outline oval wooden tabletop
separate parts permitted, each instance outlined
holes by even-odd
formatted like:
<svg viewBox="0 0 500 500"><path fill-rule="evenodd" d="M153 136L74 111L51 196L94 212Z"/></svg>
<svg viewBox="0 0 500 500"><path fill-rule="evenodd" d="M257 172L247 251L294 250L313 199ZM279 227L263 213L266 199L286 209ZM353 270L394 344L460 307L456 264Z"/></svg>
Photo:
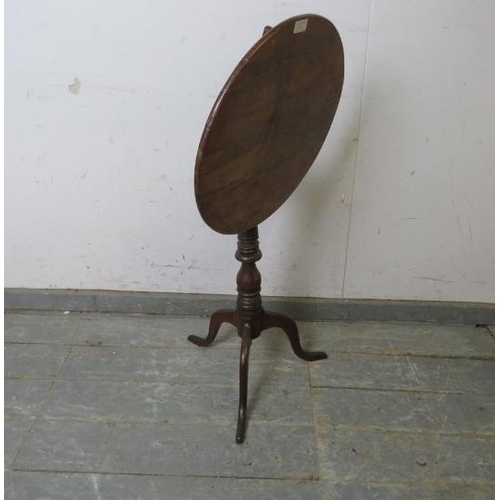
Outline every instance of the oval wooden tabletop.
<svg viewBox="0 0 500 500"><path fill-rule="evenodd" d="M213 230L226 234L239 233L256 226L275 212L294 191L314 161L327 135L339 102L344 77L344 62L342 42L336 28L326 18L310 14L288 19L266 32L249 51L234 70L218 97L207 121L199 146L195 168L195 196L201 216Z"/></svg>

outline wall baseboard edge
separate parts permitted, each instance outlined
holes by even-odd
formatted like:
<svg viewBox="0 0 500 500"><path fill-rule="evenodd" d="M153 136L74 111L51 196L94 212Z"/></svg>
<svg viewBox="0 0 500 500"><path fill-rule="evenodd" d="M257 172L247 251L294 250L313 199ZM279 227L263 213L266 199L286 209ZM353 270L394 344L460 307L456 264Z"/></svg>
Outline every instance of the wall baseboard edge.
<svg viewBox="0 0 500 500"><path fill-rule="evenodd" d="M6 311L62 311L168 315L173 316L207 316L218 309L235 307L235 296L208 294L170 293L122 291L4 288L4 307ZM332 321L379 321L424 322L494 325L494 304L486 303L402 300L347 299L280 297L262 297L266 310L281 312L297 320Z"/></svg>

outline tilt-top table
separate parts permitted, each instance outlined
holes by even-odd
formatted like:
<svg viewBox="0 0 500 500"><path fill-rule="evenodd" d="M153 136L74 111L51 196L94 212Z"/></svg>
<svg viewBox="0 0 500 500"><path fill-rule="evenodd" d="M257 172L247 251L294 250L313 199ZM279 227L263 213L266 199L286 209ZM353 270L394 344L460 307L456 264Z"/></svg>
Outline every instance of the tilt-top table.
<svg viewBox="0 0 500 500"><path fill-rule="evenodd" d="M207 338L190 335L187 339L199 346L211 345L223 321L234 325L241 339L239 406L236 442L241 444L244 440L247 400L249 354L252 341L268 328L278 327L284 330L296 355L308 362L327 358L325 352L306 352L301 346L296 323L285 315L264 311L261 298L261 276L255 264L261 257L257 226L277 210L297 187L317 156L329 130L339 102L344 76L344 62L342 42L334 25L322 16L308 14L287 19L273 28L265 27L263 35L240 61L221 91L208 118L198 149L195 168L195 195L200 214L209 227L222 234L238 234L236 258L242 264L237 276L237 301L235 310L220 310L212 313Z"/></svg>

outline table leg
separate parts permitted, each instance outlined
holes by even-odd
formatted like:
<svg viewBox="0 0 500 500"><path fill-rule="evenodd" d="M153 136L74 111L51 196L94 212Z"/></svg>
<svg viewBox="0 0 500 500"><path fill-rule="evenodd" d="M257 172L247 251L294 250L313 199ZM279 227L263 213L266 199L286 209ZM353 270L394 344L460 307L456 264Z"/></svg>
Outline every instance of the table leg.
<svg viewBox="0 0 500 500"><path fill-rule="evenodd" d="M240 334L242 338L240 356L240 369L239 373L240 377L239 398L239 404L238 421L236 435L236 443L241 444L244 440L247 405L248 381L249 358L251 343L252 345L252 336L251 327L246 324L242 326Z"/></svg>
<svg viewBox="0 0 500 500"><path fill-rule="evenodd" d="M269 312L265 311L263 315L263 330L274 327L282 328L287 336L289 340L294 353L300 358L310 362L327 358L327 354L325 352L317 351L313 351L309 352L304 350L301 345L296 322L290 318L282 314L278 313Z"/></svg>
<svg viewBox="0 0 500 500"><path fill-rule="evenodd" d="M233 310L218 310L212 314L210 321L208 334L206 338L198 337L200 336L190 335L188 338L189 341L199 346L205 347L210 345L215 338L223 322L227 322L237 327L236 318L236 312Z"/></svg>

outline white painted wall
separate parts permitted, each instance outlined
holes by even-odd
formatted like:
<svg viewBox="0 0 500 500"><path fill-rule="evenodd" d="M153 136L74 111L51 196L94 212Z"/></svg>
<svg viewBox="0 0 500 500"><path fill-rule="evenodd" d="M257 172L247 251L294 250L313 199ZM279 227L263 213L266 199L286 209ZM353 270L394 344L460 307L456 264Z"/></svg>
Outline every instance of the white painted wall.
<svg viewBox="0 0 500 500"><path fill-rule="evenodd" d="M330 134L316 162L298 190L276 214L261 226L263 292L268 295L483 301L494 301L493 146L493 0L425 0L201 1L53 0L49 2L7 0L5 11L5 286L13 287L103 289L219 293L234 293L237 264L234 258L235 238L211 232L198 216L193 194L193 164L200 135L216 94L239 59L260 35L263 27L304 12L320 13L334 21L343 39L346 56L346 79L341 103ZM82 85L69 88L76 76Z"/></svg>

